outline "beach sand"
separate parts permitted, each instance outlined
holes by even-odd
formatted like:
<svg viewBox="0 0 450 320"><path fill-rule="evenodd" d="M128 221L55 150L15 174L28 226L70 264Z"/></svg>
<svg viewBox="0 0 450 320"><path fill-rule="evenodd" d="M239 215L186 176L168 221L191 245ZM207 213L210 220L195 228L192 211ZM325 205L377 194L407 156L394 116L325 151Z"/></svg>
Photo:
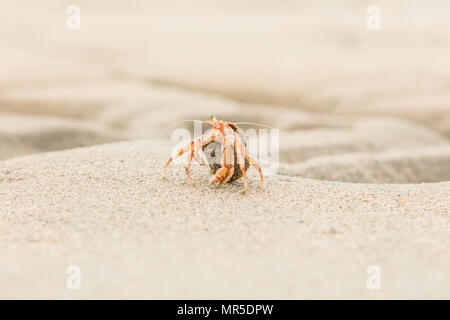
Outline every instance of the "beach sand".
<svg viewBox="0 0 450 320"><path fill-rule="evenodd" d="M168 181L161 181L161 166L170 150L169 146L158 141L147 140L136 142L127 142L25 157L2 162L0 203L1 217L1 267L1 297L84 298L375 298L445 298L450 294L448 246L449 242L448 225L449 182L427 184L391 185L338 183L283 176L267 177L263 187L258 189L256 169L249 169L250 188L246 195L241 195L242 183L238 182L218 188L208 184L209 170L197 165L192 167L192 175L198 186L194 188L186 179L183 167L174 165L168 169ZM82 289L74 292L66 289L65 268L71 264L79 265L82 272ZM366 286L368 265L378 265L382 271L382 289L371 291ZM31 272L35 277L24 277Z"/></svg>
<svg viewBox="0 0 450 320"><path fill-rule="evenodd" d="M0 3L1 41L0 109L0 298L153 298L195 298L300 299L304 298L417 299L450 299L450 110L448 16L450 5L445 0L411 1L402 4L379 0L384 24L380 31L368 31L365 25L367 2L349 0L336 5L326 2L246 0L235 6L228 1L114 1L76 1L82 11L82 29L70 31L66 28L66 6L55 0L37 2L4 0ZM174 163L168 168L168 181L161 181L162 168L177 143L176 128L192 134L192 122L173 124L186 119L207 120L210 114L222 115L227 121L254 122L279 130L279 166L274 170L264 165L265 183L259 188L257 170L249 168L249 191L242 195L242 180L217 188L210 184L210 169L193 164L191 170L196 186L189 184L182 165ZM81 268L81 289L69 291L67 269L71 264ZM369 290L370 266L380 267L381 289Z"/></svg>

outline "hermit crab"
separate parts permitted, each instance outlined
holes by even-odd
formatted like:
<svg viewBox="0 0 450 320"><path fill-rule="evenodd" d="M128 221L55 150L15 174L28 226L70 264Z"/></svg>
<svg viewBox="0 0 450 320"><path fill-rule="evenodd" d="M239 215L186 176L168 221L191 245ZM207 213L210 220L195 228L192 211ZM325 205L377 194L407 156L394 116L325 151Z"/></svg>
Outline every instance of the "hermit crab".
<svg viewBox="0 0 450 320"><path fill-rule="evenodd" d="M218 120L215 116L211 116L211 120L201 122L212 125L212 130L208 133L200 136L191 141L177 151L174 156L170 157L163 167L163 174L162 179L166 180L166 170L171 161L185 153L190 152L186 159L185 166L186 174L189 181L195 186L195 184L190 175L189 169L193 158L205 166L205 162L199 153L200 149L207 154L208 163L214 176L209 183L219 186L225 183L233 181L243 177L244 183L244 187L243 194L248 190L246 172L251 164L258 170L260 177L260 181L259 186L262 186L264 177L261 169L257 161L250 157L245 142L244 138L236 124L222 120Z"/></svg>

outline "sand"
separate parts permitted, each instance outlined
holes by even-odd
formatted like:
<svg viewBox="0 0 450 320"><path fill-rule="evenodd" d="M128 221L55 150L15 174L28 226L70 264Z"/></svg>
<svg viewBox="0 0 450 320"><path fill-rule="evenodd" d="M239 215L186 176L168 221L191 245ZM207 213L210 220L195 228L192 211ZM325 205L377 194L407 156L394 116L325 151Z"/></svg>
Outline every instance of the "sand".
<svg viewBox="0 0 450 320"><path fill-rule="evenodd" d="M193 178L199 185L195 188L189 184L181 166L170 167L168 182L161 181L161 165L170 149L165 143L148 140L137 142L128 142L25 157L3 162L1 168L1 236L0 281L8 285L0 290L2 297L85 298L421 298L446 298L450 293L448 241L449 182L408 185L347 184L278 176L268 177L262 189L257 189L257 176L254 168L250 175L250 191L245 195L239 194L243 184L237 182L219 189L207 183L209 174L207 169L197 165L192 168ZM74 292L67 289L65 269L70 264L80 265L82 272L82 289ZM382 271L382 289L373 291L366 289L366 270L369 265L379 265ZM26 277L20 272L32 272L36 277Z"/></svg>
<svg viewBox="0 0 450 320"><path fill-rule="evenodd" d="M382 30L370 31L365 26L367 2L350 0L334 4L327 1L240 1L238 6L227 0L207 1L76 1L82 11L82 28L74 32L66 29L66 6L55 0L30 1L4 0L0 4L1 69L0 80L0 298L193 298L276 298L450 299L450 121L448 15L450 5L444 0L398 2L377 0L382 12ZM263 167L266 177L263 187L257 189L258 175L254 168L249 169L250 190L242 196L242 180L217 189L209 183L209 168L192 165L192 175L198 186L190 186L180 165L170 164L167 182L161 181L161 169L177 142L171 136L176 128L192 132L192 123L172 124L187 119L206 119L212 113L237 122L256 122L279 130L279 168ZM67 289L68 265L81 267L81 290ZM367 289L369 265L381 268L381 289ZM262 127L241 124L242 129Z"/></svg>
<svg viewBox="0 0 450 320"><path fill-rule="evenodd" d="M283 163L278 169L278 173L290 176L298 176L323 180L368 183L418 183L438 181L446 181L450 180L450 147L433 147L396 151L390 151L379 153L343 153L332 156L314 157L306 161L296 164Z"/></svg>
<svg viewBox="0 0 450 320"><path fill-rule="evenodd" d="M2 114L0 118L0 159L6 159L24 155L48 151L61 150L121 140L126 138L113 132L106 127L93 122L83 121L79 121L51 116L19 116L11 114Z"/></svg>

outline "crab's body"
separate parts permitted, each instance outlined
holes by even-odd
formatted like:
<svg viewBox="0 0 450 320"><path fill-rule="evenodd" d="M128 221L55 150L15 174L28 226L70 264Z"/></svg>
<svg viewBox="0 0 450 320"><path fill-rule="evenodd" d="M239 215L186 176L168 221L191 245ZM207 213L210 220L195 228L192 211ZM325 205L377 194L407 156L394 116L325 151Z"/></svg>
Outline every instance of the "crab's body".
<svg viewBox="0 0 450 320"><path fill-rule="evenodd" d="M203 154L205 157L205 162L209 165L211 174L215 174L219 170L221 166L220 160L222 157L222 141L213 141L202 147ZM230 183L243 177L243 175L235 149L233 146L234 158L234 163L235 169L233 174L228 182ZM233 130L238 134L245 147L247 146L245 141L245 137L242 131L237 129ZM244 157L245 164L244 169L246 172L250 165L249 161Z"/></svg>
<svg viewBox="0 0 450 320"><path fill-rule="evenodd" d="M200 150L211 149L208 155L212 155L218 161L208 161L211 167L211 171L214 175L210 182L219 185L244 177L244 193L247 189L247 182L246 171L250 164L254 166L258 171L260 175L260 187L263 182L263 176L261 168L255 160L250 157L243 138L240 136L238 128L234 123L218 120L213 116L211 121L203 121L212 125L212 130L207 134L198 137L179 150L176 154L167 161L163 169L163 179L166 179L166 168L173 159L189 151L185 166L187 177L192 184L195 185L190 175L189 170L193 157L202 164L205 164L199 153ZM240 167L236 170L236 162ZM220 149L216 148L220 145ZM209 156L208 160L212 159Z"/></svg>

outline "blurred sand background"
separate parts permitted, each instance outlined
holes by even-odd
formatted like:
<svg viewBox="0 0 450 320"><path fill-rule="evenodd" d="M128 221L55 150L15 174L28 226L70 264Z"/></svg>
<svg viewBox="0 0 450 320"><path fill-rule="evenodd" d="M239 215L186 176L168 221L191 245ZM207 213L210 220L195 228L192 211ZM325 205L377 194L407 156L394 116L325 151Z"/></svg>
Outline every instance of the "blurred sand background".
<svg viewBox="0 0 450 320"><path fill-rule="evenodd" d="M450 4L446 1L269 1L265 0L223 1L5 1L0 2L0 298L450 298L449 206L450 202ZM160 181L161 168L175 143L160 131L182 119L206 119L211 113L223 115L226 120L260 122L280 129L280 166L277 174L268 177L262 190L256 188L257 174L250 168L251 190L243 197L240 181L216 190L208 182L208 170L194 165L192 169L198 188L190 186L181 166L170 166L168 183ZM72 264L81 265L83 289L76 291L66 289L66 266ZM367 290L367 265L379 265L382 272L382 290ZM371 3L381 7L381 30L366 29L366 9ZM73 3L81 7L81 30L67 30L67 7Z"/></svg>

